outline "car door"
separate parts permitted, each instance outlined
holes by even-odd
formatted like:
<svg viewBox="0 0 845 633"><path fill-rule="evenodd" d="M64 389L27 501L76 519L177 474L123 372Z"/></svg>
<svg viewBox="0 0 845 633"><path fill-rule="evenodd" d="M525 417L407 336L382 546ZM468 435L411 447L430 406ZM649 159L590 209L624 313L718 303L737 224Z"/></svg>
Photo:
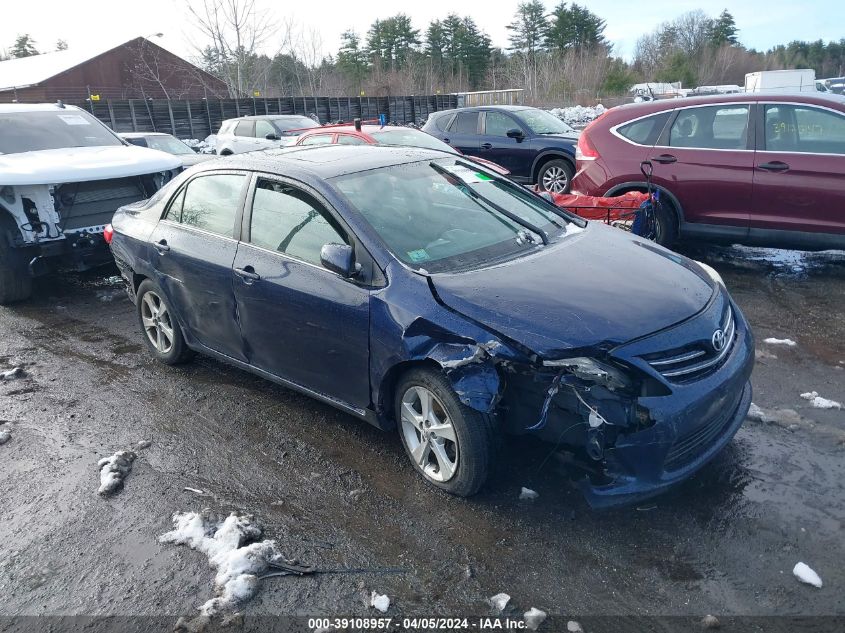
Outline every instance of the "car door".
<svg viewBox="0 0 845 633"><path fill-rule="evenodd" d="M249 362L259 368L308 389L362 409L370 404L369 367L369 316L370 290L327 269L320 264L320 250L325 243L348 243L347 231L312 191L287 181L269 177L258 177L244 222L245 234L234 263L236 299Z"/></svg>
<svg viewBox="0 0 845 633"><path fill-rule="evenodd" d="M686 222L739 227L736 234L740 236L747 232L751 203L754 162L753 139L749 137L750 103L727 103L718 105L683 108L676 110L673 121L666 128L649 156L654 166L654 180L673 194L681 204Z"/></svg>
<svg viewBox="0 0 845 633"><path fill-rule="evenodd" d="M479 130L479 123L480 113L474 110L468 111L459 111L449 126L443 138L444 141L464 154L475 156L479 154L480 141Z"/></svg>
<svg viewBox="0 0 845 633"><path fill-rule="evenodd" d="M255 142L254 133L255 126L253 120L242 120L237 123L233 130L233 135L232 148L233 152L238 153L248 152L257 149Z"/></svg>
<svg viewBox="0 0 845 633"><path fill-rule="evenodd" d="M235 235L249 178L243 173L222 172L199 175L188 181L170 203L163 218L159 222L151 237L151 256L158 282L176 310L180 320L194 339L210 349L241 361L246 361L241 333L237 321L232 275L232 269L238 245Z"/></svg>
<svg viewBox="0 0 845 633"><path fill-rule="evenodd" d="M816 232L845 233L845 120L845 113L821 106L793 103L760 103L761 114L754 174L753 204L749 225L753 228Z"/></svg>
<svg viewBox="0 0 845 633"><path fill-rule="evenodd" d="M482 127L478 156L491 161L509 170L513 176L522 177L529 177L534 152L527 140L528 133L515 119L505 112L490 110L484 112L481 123ZM507 132L514 129L521 130L524 136L520 139L507 137Z"/></svg>

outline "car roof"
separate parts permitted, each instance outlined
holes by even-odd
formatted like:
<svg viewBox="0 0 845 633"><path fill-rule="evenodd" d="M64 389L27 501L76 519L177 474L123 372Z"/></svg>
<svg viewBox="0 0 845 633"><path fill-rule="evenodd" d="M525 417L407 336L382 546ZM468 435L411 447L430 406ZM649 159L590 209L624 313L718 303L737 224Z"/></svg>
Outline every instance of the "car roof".
<svg viewBox="0 0 845 633"><path fill-rule="evenodd" d="M238 117L226 120L225 122L231 121L254 120L273 120L295 118L311 118L304 114L269 114L267 115L253 115Z"/></svg>
<svg viewBox="0 0 845 633"><path fill-rule="evenodd" d="M298 146L237 154L209 161L200 165L199 170L239 169L265 172L284 175L294 172L304 173L319 179L326 179L348 174L414 162L448 157L455 158L454 154L443 151L408 147L370 145L354 146L332 144L313 146Z"/></svg>
<svg viewBox="0 0 845 633"><path fill-rule="evenodd" d="M427 133L406 126L396 125L383 126L376 124L363 124L360 131L355 128L353 123L348 125L332 125L306 129L301 136L309 136L322 133L325 134L336 133L351 134L370 134L376 132L409 131L408 130L416 132Z"/></svg>
<svg viewBox="0 0 845 633"><path fill-rule="evenodd" d="M119 136L123 138L141 138L159 136L173 136L169 133L149 132L129 132L127 133L118 133Z"/></svg>
<svg viewBox="0 0 845 633"><path fill-rule="evenodd" d="M67 110L81 110L80 108L70 105L63 105L61 106L56 103L39 103L37 104L0 104L0 113L34 112L49 111L61 112Z"/></svg>
<svg viewBox="0 0 845 633"><path fill-rule="evenodd" d="M827 106L832 105L845 106L845 96L836 94L817 92L765 92L748 92L717 95L693 96L624 104L607 112L625 113L628 118L633 118L642 115L698 105L712 105L736 103L763 102L775 102L784 101Z"/></svg>

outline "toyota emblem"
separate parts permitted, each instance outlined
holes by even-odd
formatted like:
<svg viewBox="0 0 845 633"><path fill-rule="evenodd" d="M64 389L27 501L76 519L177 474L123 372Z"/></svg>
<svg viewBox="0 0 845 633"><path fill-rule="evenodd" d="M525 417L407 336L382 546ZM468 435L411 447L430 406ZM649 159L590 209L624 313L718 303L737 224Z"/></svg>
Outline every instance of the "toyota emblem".
<svg viewBox="0 0 845 633"><path fill-rule="evenodd" d="M713 334L711 339L711 343L713 348L716 352L721 352L725 347L727 343L725 334L722 329L717 329Z"/></svg>

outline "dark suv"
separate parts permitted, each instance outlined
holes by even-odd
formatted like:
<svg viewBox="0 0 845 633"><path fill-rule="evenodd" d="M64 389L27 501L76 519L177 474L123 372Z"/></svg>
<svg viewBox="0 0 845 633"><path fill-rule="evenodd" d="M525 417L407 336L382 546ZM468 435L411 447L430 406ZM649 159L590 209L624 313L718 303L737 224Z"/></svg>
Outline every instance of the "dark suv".
<svg viewBox="0 0 845 633"><path fill-rule="evenodd" d="M626 105L609 110L583 132L578 143L578 171L573 182L573 191L590 195L609 196L645 188L639 164L648 159L654 165L653 181L662 194L662 210L658 212L658 242L667 245L682 237L759 245L817 250L845 247L845 96L815 93L782 95L750 93L680 99Z"/></svg>
<svg viewBox="0 0 845 633"><path fill-rule="evenodd" d="M465 154L479 157L493 162L509 170L514 181L526 184L538 184L541 189L556 193L565 193L569 191L575 169L575 148L579 133L549 112L535 108L519 106L481 106L432 113L422 130L446 142Z"/></svg>

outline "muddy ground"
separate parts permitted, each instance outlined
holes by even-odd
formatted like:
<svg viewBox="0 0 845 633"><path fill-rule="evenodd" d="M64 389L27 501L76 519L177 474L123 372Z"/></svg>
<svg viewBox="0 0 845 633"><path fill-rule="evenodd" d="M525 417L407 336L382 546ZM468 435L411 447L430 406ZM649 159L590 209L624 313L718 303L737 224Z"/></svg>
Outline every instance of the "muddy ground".
<svg viewBox="0 0 845 633"><path fill-rule="evenodd" d="M518 617L532 605L562 619L546 621L541 630L566 630L566 616L577 616L589 631L618 629L612 617L590 627L590 616L690 616L676 630L696 630L703 614L718 613L726 630L736 616L845 616L845 443L845 411L815 409L798 395L808 390L845 403L845 256L779 254L777 261L760 260L752 249L710 248L688 253L717 267L757 335L758 361L753 378L754 400L773 421L748 421L726 452L680 488L639 507L592 512L537 442L507 441L498 473L482 493L469 500L453 498L427 487L408 465L399 440L315 401L204 357L178 369L153 363L142 345L133 310L112 270L40 280L32 302L0 309L0 370L22 364L29 377L0 382L0 419L12 438L0 448L0 616L65 615L161 616L167 629L212 596L213 571L202 553L156 542L178 511L206 509L252 513L284 552L303 562L329 568L402 568L404 573L374 572L266 580L256 598L241 608L246 615L376 615L367 602L372 589L391 597L390 615L484 616L492 613L484 599L503 591L513 596L507 613ZM121 493L109 499L97 496L97 459L149 439ZM811 565L825 582L821 590L798 582L791 573L798 560ZM534 503L517 500L521 485L541 494ZM817 617L806 621L823 630L845 623ZM762 343L768 337L795 339L795 348ZM152 619L124 627L146 629ZM0 617L0 631L13 621ZM752 630L747 622L732 630Z"/></svg>

